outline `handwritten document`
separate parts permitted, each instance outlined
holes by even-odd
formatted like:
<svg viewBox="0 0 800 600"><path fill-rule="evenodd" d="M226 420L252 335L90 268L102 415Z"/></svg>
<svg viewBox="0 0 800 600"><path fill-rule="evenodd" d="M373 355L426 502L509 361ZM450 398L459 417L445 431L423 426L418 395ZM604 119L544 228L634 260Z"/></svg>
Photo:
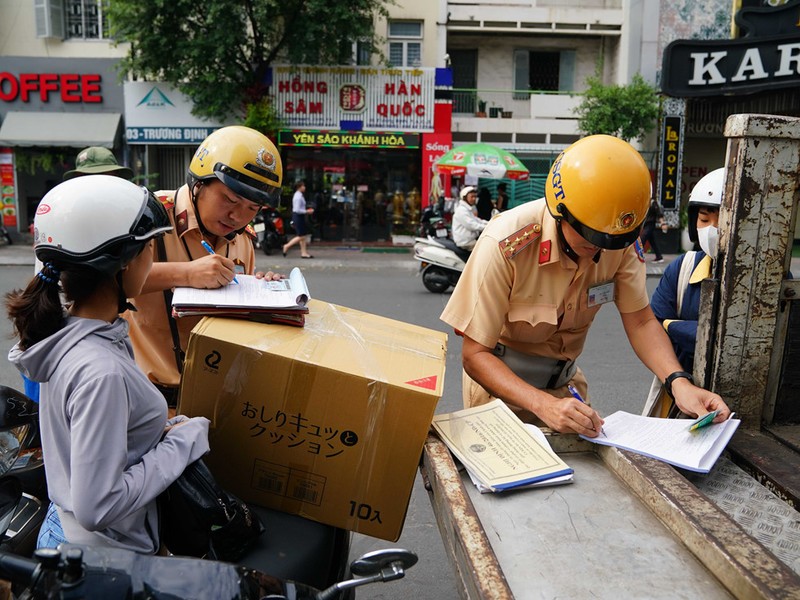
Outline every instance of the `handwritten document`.
<svg viewBox="0 0 800 600"><path fill-rule="evenodd" d="M564 463L547 444L533 435L510 409L499 399L487 404L472 408L435 416L433 420L433 427L451 451L464 465L470 475L489 491L500 491L528 485L537 482L564 483L564 476L572 476L573 470Z"/></svg>
<svg viewBox="0 0 800 600"><path fill-rule="evenodd" d="M221 308L304 308L310 296L304 277L299 268L293 268L288 279L277 281L267 281L248 275L237 275L238 285L234 283L215 289L201 289L182 287L174 289L173 306L182 308L201 306Z"/></svg>
<svg viewBox="0 0 800 600"><path fill-rule="evenodd" d="M581 436L590 442L617 447L647 456L689 470L704 473L709 472L730 440L741 421L731 418L722 423L709 425L693 431L688 431L692 421L687 419L670 419L647 417L619 411L605 418L604 429L606 435L593 438Z"/></svg>

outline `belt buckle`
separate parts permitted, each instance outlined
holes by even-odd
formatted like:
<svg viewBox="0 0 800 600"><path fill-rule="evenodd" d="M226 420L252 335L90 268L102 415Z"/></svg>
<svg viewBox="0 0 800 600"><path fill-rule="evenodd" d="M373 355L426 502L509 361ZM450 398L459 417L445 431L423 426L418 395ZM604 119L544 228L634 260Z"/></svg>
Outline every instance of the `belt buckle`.
<svg viewBox="0 0 800 600"><path fill-rule="evenodd" d="M505 345L501 343L497 343L494 348L493 353L495 355L501 357L505 355L506 347Z"/></svg>

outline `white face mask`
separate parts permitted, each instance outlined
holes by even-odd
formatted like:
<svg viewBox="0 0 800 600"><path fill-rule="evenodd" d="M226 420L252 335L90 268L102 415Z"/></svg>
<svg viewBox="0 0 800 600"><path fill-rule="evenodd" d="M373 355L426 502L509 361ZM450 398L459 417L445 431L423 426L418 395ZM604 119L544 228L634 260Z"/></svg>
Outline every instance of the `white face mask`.
<svg viewBox="0 0 800 600"><path fill-rule="evenodd" d="M698 241L701 248L708 256L715 258L718 251L719 231L717 227L712 226L708 226L700 229L698 229Z"/></svg>

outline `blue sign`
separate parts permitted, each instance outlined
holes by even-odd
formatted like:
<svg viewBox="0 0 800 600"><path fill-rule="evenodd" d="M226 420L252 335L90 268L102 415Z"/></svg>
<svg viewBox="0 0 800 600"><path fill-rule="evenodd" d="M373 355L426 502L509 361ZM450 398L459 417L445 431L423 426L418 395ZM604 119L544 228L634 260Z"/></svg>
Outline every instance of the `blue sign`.
<svg viewBox="0 0 800 600"><path fill-rule="evenodd" d="M157 126L153 127L130 127L126 128L126 139L128 144L146 144L150 145L167 144L173 145L178 144L199 144L214 131L217 127L176 127Z"/></svg>

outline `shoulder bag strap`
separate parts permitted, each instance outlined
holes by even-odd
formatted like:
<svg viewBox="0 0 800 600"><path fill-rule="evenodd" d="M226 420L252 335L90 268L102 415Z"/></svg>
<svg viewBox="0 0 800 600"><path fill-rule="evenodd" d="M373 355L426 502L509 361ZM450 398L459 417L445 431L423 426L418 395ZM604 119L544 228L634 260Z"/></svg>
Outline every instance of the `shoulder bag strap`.
<svg viewBox="0 0 800 600"><path fill-rule="evenodd" d="M695 265L697 253L696 251L689 251L684 256L679 274L677 289L677 295L676 299L677 303L677 313L679 317L681 316L683 300Z"/></svg>
<svg viewBox="0 0 800 600"><path fill-rule="evenodd" d="M180 346L180 338L176 321L172 314L171 310L173 295L171 288L166 288L163 292L165 303L167 321L168 321L173 341L173 351L175 355L176 364L179 374L182 374L182 369L185 355ZM159 262L167 262L166 251L162 235L156 239L158 259Z"/></svg>

